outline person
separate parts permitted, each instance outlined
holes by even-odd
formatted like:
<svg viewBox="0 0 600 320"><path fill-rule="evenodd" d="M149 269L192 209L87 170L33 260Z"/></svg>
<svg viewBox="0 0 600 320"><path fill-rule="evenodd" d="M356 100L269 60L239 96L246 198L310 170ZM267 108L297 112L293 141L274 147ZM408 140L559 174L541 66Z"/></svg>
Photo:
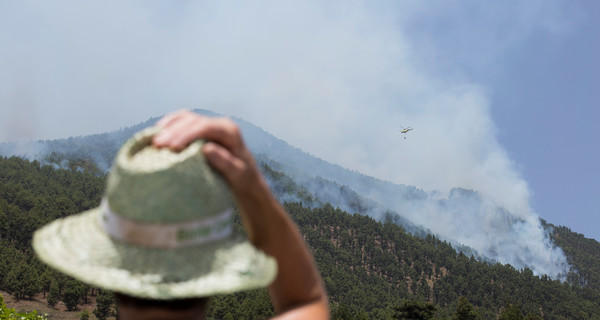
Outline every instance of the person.
<svg viewBox="0 0 600 320"><path fill-rule="evenodd" d="M125 169L113 168L110 175L122 175L116 178L109 177L105 199L102 206L87 213L86 224L93 220L101 223L101 232L69 232L60 243L56 239L69 228L65 222L56 222L35 233L33 242L34 248L41 260L60 270L85 282L114 290L119 307L119 319L204 319L209 294L233 292L268 284L268 289L275 311L275 319L329 319L329 308L326 292L313 258L294 222L273 195L244 142L239 128L231 119L206 117L186 109L165 116L156 123L157 130L151 135L151 144L159 150L169 150L175 153L186 153L199 140L203 140L199 150L210 167L220 174L234 199L247 235L247 240L255 248L251 249L237 244L223 244L229 237L226 214L218 213L198 223L203 229L187 232L200 238L190 240L192 244L183 243L181 248L165 250L161 257L154 260L147 257L163 249L157 238L169 239L162 227L147 226L119 217L119 210L135 211L138 207L135 189L152 188L153 182L133 188L125 183L127 179ZM181 250L196 250L194 246L219 247L220 253L205 250L204 257L214 257L215 261L207 263L203 259L191 264L172 253ZM184 271L195 267L202 269L203 275L185 278ZM163 264L166 254L170 254L166 267L148 272L156 264ZM95 253L103 240L107 251L96 258ZM85 249L72 249L87 241L97 243ZM135 207L118 199L121 193L129 193L125 200L136 203ZM247 268L226 277L222 276L233 268ZM222 221L209 228L205 224L216 219ZM164 276L158 280L149 274L162 272ZM126 153L127 157L138 148L135 144ZM84 213L76 225L84 225ZM158 247L139 249L140 244ZM119 188L118 184L123 184L123 191L110 191ZM270 268L272 259L276 260L276 268ZM103 239L93 238L96 233L102 235ZM183 224L174 224L180 228L188 228ZM218 185L211 185L210 190L218 189ZM230 261L220 262L219 260L239 260L234 263ZM221 196L210 195L210 199ZM206 288L195 284L206 284ZM144 236L145 228L149 236ZM175 281L170 278L183 278Z"/></svg>
<svg viewBox="0 0 600 320"><path fill-rule="evenodd" d="M278 319L328 319L328 306L327 297L319 274L312 257L294 223L274 197L256 165L250 152L245 145L238 126L228 118L209 118L198 115L188 110L184 110L164 117L156 125L163 130L152 139L155 146L169 148L176 151L183 149L192 141L203 138L208 141L203 148L203 153L211 166L223 175L231 189L241 212L243 223L251 243L266 253L276 258L278 265L278 274L274 282L270 285L269 290Z"/></svg>

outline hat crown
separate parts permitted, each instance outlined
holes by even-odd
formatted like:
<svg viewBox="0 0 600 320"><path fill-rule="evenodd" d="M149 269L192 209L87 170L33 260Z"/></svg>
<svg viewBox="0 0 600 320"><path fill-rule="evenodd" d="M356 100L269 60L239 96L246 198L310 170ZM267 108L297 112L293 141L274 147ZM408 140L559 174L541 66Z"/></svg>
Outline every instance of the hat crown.
<svg viewBox="0 0 600 320"><path fill-rule="evenodd" d="M228 187L219 174L209 167L202 153L203 141L197 140L178 153L166 148L157 148L152 145L152 138L160 129L153 127L139 132L126 142L118 152L108 179L105 198L110 209L121 217L134 221L153 224L163 224L182 223L215 216L233 207L233 200Z"/></svg>
<svg viewBox="0 0 600 320"><path fill-rule="evenodd" d="M140 132L125 143L118 153L108 178L107 187L102 205L76 215L56 220L34 233L33 246L40 259L57 269L79 280L94 286L139 297L158 299L175 299L208 296L268 286L275 278L277 267L275 260L253 246L232 228L232 213L233 199L224 180L207 165L202 153L203 142L197 140L179 153L153 147L151 141L159 129L151 128Z"/></svg>

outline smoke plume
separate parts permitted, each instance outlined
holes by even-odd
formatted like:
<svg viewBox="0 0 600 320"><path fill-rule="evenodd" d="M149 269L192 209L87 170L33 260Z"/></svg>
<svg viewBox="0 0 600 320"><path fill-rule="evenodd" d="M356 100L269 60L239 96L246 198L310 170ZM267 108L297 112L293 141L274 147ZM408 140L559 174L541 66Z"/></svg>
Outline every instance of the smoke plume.
<svg viewBox="0 0 600 320"><path fill-rule="evenodd" d="M4 117L0 140L17 139L20 128L28 132L28 138L53 138L109 131L181 108L203 107L249 120L281 138L321 158L385 180L438 192L449 197L452 187L477 190L492 208L501 207L518 221L509 231L502 226L503 216L489 207L473 213L428 207L402 211L438 234L451 235L468 245L482 243L502 262L518 263L521 251L539 255L528 262L541 272L557 273L541 265L561 265L565 257L546 258L556 252L548 246L536 216L529 205L530 191L517 166L498 142L491 112L490 97L493 91L485 84L500 72L504 55L535 33L561 34L570 26L563 13L570 10L564 2L557 0L495 3L457 0L429 3L413 1L352 1L328 2L315 1L262 1L258 3L202 2L107 1L94 3L74 1L44 3L24 1L0 3L0 64L0 112ZM26 93L14 87L16 78L26 79ZM401 125L415 128L407 134L400 134ZM20 109L21 101L32 106L29 111ZM10 129L11 118L19 121Z"/></svg>

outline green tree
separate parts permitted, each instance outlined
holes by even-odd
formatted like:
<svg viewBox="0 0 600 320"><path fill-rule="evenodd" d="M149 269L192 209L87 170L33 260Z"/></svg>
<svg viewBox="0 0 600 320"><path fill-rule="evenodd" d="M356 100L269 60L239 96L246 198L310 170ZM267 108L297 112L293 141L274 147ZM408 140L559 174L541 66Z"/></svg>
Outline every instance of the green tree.
<svg viewBox="0 0 600 320"><path fill-rule="evenodd" d="M480 319L480 315L474 310L473 305L469 302L467 298L463 296L462 295L459 299L456 313L453 315L452 319L455 320L473 320Z"/></svg>
<svg viewBox="0 0 600 320"><path fill-rule="evenodd" d="M425 302L405 300L401 304L401 305L395 308L396 312L393 319L406 320L427 320L432 319L435 312L436 308L433 304Z"/></svg>
<svg viewBox="0 0 600 320"><path fill-rule="evenodd" d="M344 304L340 304L332 306L332 310L331 319L334 320L344 320L353 319L352 313L348 307Z"/></svg>
<svg viewBox="0 0 600 320"><path fill-rule="evenodd" d="M53 279L52 276L52 272L47 269L41 274L40 279L40 283L44 298L46 297L46 293L48 293L50 289L50 285L51 285Z"/></svg>
<svg viewBox="0 0 600 320"><path fill-rule="evenodd" d="M83 293L83 285L79 281L73 280L69 280L66 284L62 296L62 300L69 311L72 311L76 309L81 297Z"/></svg>
<svg viewBox="0 0 600 320"><path fill-rule="evenodd" d="M113 296L111 292L106 290L101 290L96 299L97 305L93 312L94 316L95 315L98 320L106 320L110 315L113 302Z"/></svg>
<svg viewBox="0 0 600 320"><path fill-rule="evenodd" d="M519 307L512 304L507 304L509 305L505 306L500 315L498 319L499 320L523 320L524 316Z"/></svg>
<svg viewBox="0 0 600 320"><path fill-rule="evenodd" d="M7 289L18 299L23 299L27 297L31 300L36 293L40 292L41 286L37 271L33 266L28 264L23 260L12 269L7 276L5 281Z"/></svg>
<svg viewBox="0 0 600 320"><path fill-rule="evenodd" d="M50 307L54 308L60 299L60 295L59 290L58 283L54 278L51 282L47 299L47 303Z"/></svg>
<svg viewBox="0 0 600 320"><path fill-rule="evenodd" d="M89 303L88 302L88 296L90 291L92 287L89 285L85 283L81 283L82 287L82 291L81 292L82 294L80 298L83 302L85 304Z"/></svg>

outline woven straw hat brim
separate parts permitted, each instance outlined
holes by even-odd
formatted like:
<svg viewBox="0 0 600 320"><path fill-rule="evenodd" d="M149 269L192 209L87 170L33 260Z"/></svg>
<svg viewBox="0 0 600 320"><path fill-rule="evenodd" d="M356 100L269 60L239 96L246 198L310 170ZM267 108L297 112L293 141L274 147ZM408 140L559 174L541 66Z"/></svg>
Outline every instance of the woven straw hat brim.
<svg viewBox="0 0 600 320"><path fill-rule="evenodd" d="M176 299L209 296L265 287L274 280L277 270L276 261L257 249L246 240L237 235L214 243L176 249L141 248L112 240L103 230L99 223L100 207L79 214L57 220L35 232L32 246L42 261L64 273L93 286L142 298L159 299Z"/></svg>

